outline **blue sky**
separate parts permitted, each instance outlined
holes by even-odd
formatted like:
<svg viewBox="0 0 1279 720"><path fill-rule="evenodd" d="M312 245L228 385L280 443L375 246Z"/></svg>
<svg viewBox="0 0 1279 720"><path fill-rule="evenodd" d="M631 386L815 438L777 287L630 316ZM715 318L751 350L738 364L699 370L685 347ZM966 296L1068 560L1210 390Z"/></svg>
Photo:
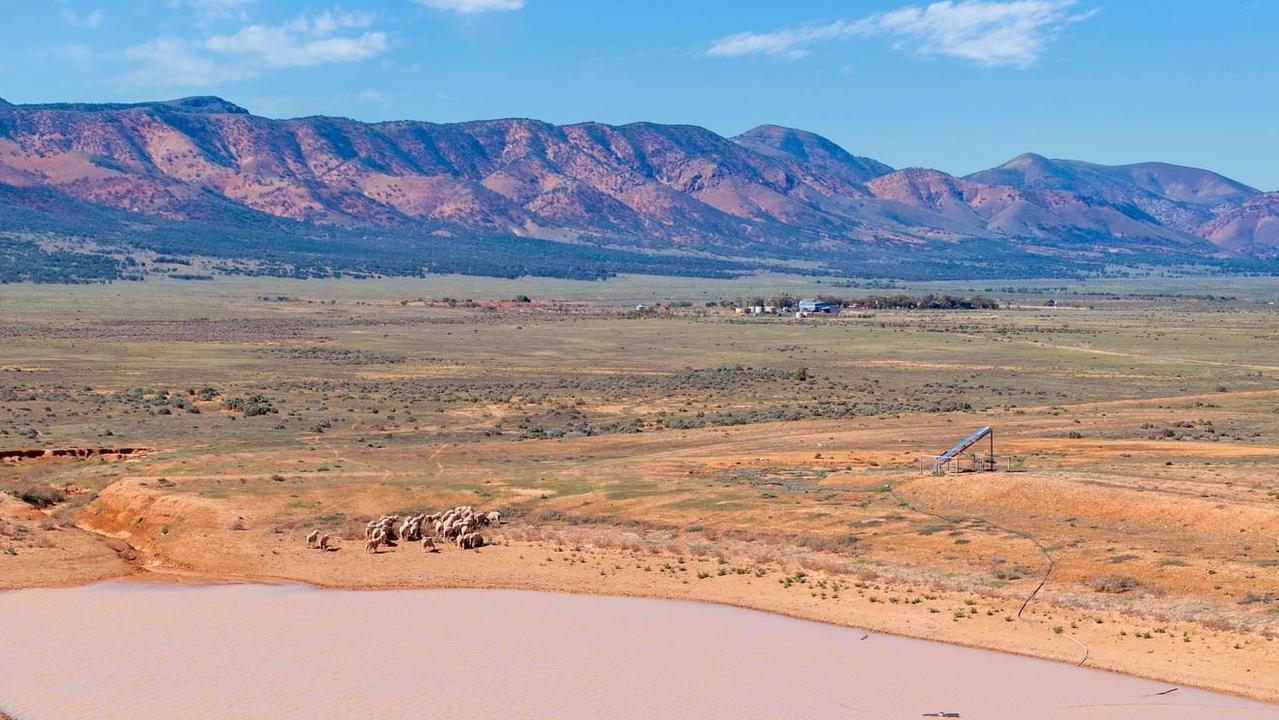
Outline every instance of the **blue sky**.
<svg viewBox="0 0 1279 720"><path fill-rule="evenodd" d="M898 166L928 166L959 174L993 166L1024 151L1108 163L1160 160L1207 167L1266 190L1279 190L1279 58L1273 34L1279 26L1279 2L1200 2L1196 0L960 0L932 3L896 2L519 0L344 0L340 3L261 0L0 0L0 96L13 102L132 101L214 93L268 117L331 114L371 121L408 118L443 122L519 115L560 123L590 120L618 123L640 120L696 124L730 136L765 122L796 126L823 134L850 150Z"/></svg>

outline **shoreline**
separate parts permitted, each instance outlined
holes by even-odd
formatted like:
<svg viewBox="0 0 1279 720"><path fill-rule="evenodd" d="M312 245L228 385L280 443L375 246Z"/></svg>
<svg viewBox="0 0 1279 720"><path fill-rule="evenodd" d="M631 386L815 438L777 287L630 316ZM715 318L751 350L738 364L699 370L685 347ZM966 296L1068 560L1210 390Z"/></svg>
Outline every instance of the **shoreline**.
<svg viewBox="0 0 1279 720"><path fill-rule="evenodd" d="M73 708L98 705L97 715L125 720L166 717L186 704L191 718L266 717L273 708L288 717L354 716L367 707L417 708L424 698L435 709L470 707L484 717L532 713L539 717L611 717L629 696L645 717L772 717L798 711L797 717L846 718L848 705L884 718L950 707L969 717L1033 718L1080 703L1141 707L1140 717L1203 718L1205 707L1222 708L1223 717L1271 717L1274 706L1187 687L1168 699L1162 683L932 642L911 640L702 603L517 591L316 592L305 586L184 587L110 584L91 586L63 594L51 592L0 597L5 609L45 619L48 627L29 625L13 632L13 646L30 652L7 657L6 705L23 719L81 717ZM84 642L74 658L56 649L78 637ZM133 660L125 667L101 668L123 651ZM577 671L594 689L560 684ZM60 671L61 677L46 686L35 680ZM218 711L218 697L239 699ZM669 692L650 696L655 683Z"/></svg>
<svg viewBox="0 0 1279 720"><path fill-rule="evenodd" d="M1182 687L1191 687L1279 705L1279 691L1230 685L1208 681L1174 677L1164 673L1143 671L1141 665L1121 658L1102 660L1093 655L1088 646L1065 632L1060 637L1074 642L1075 656L1081 647L1086 654L1080 661L1062 652L1050 652L1042 645L1035 646L1010 642L983 642L954 635L940 635L914 629L889 617L861 616L855 619L787 606L783 603L715 597L713 593L658 591L648 588L622 586L605 589L590 587L585 583L568 583L545 577L508 578L504 581L491 581L479 577L444 579L423 577L412 580L394 579L383 582L346 582L333 579L257 573L219 573L170 567L156 564L120 576L54 584L38 584L10 590L67 588L106 583L146 585L189 585L193 586L252 585L298 586L321 591L372 592L418 590L494 590L671 601L723 606L836 627L1052 662ZM1016 624L1034 629L1044 628L1044 621L1022 620ZM1044 602L1053 612L1064 609ZM15 720L0 715L0 720ZM994 639L992 634L979 636Z"/></svg>

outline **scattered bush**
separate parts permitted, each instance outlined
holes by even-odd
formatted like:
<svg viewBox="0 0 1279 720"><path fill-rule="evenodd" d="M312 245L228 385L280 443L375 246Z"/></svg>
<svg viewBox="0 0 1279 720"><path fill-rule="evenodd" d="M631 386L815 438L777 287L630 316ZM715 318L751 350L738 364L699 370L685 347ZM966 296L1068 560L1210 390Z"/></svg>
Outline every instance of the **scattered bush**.
<svg viewBox="0 0 1279 720"><path fill-rule="evenodd" d="M1128 592L1137 588L1141 584L1134 578L1124 574L1113 573L1094 576L1084 583L1096 592L1118 594Z"/></svg>
<svg viewBox="0 0 1279 720"><path fill-rule="evenodd" d="M264 395L257 394L247 398L234 397L224 400L222 408L242 413L246 417L250 417L278 413L272 399Z"/></svg>
<svg viewBox="0 0 1279 720"><path fill-rule="evenodd" d="M46 508L65 501L65 494L60 490L48 485L32 485L12 492L13 495L24 502L37 508Z"/></svg>

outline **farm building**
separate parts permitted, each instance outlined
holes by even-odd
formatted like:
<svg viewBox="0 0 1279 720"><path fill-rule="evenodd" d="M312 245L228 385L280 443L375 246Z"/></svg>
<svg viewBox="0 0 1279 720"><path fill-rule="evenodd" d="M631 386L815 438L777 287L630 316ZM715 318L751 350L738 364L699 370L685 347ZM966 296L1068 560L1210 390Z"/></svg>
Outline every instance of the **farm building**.
<svg viewBox="0 0 1279 720"><path fill-rule="evenodd" d="M799 312L810 314L826 314L835 315L839 314L841 307L839 303L814 299L802 299L799 303Z"/></svg>

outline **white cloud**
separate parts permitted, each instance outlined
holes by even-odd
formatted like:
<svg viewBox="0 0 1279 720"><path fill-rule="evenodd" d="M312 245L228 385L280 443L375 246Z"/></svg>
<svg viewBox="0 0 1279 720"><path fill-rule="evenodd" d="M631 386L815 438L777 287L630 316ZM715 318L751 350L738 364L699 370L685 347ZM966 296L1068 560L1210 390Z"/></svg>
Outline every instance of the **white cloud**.
<svg viewBox="0 0 1279 720"><path fill-rule="evenodd" d="M256 2L256 0L166 0L166 4L171 8L189 7L193 10L199 23L204 24L219 20L234 18L244 19L247 15L246 10L248 6Z"/></svg>
<svg viewBox="0 0 1279 720"><path fill-rule="evenodd" d="M68 8L64 8L59 12L65 22L74 27L87 28L96 28L100 26L105 18L104 13L98 9L92 10L91 12L81 15Z"/></svg>
<svg viewBox="0 0 1279 720"><path fill-rule="evenodd" d="M364 60L385 52L390 46L388 37L384 32L370 31L348 35L336 35L343 30L367 28L373 23L373 16L363 13L344 13L326 12L313 17L303 16L279 26L249 25L230 35L217 35L207 38L202 46L213 52L262 68L285 68Z"/></svg>
<svg viewBox="0 0 1279 720"><path fill-rule="evenodd" d="M53 55L69 61L78 62L89 59L93 56L93 52L88 45L71 43L55 46L50 49Z"/></svg>
<svg viewBox="0 0 1279 720"><path fill-rule="evenodd" d="M66 63L72 67L78 72L89 73L99 69L100 55L88 45L79 43L51 44L34 51L34 56L42 61L54 61Z"/></svg>
<svg viewBox="0 0 1279 720"><path fill-rule="evenodd" d="M214 12L233 12L257 1L255 0L167 0L167 5L172 8L176 8L185 6L203 11Z"/></svg>
<svg viewBox="0 0 1279 720"><path fill-rule="evenodd" d="M388 95L377 89L365 89L358 94L359 99L380 102L385 102L391 99Z"/></svg>
<svg viewBox="0 0 1279 720"><path fill-rule="evenodd" d="M249 24L232 33L216 35L194 40L169 37L161 37L128 49L124 54L138 65L128 76L131 81L141 84L208 87L219 82L248 79L270 70L360 61L382 54L391 48L387 33L370 29L376 17L368 13L327 11L316 15L302 15L280 25Z"/></svg>
<svg viewBox="0 0 1279 720"><path fill-rule="evenodd" d="M433 9L455 12L463 14L470 14L494 11L513 11L523 9L526 0L415 0L420 4Z"/></svg>
<svg viewBox="0 0 1279 720"><path fill-rule="evenodd" d="M171 37L160 37L125 50L125 56L136 63L137 67L126 75L126 79L136 84L187 87L207 87L220 82L246 79L256 74L248 69L221 63L216 59L200 53L185 40Z"/></svg>
<svg viewBox="0 0 1279 720"><path fill-rule="evenodd" d="M893 48L908 50L920 55L953 57L987 67L1004 66L1028 67L1038 60L1049 41L1067 26L1092 17L1097 11L1078 13L1072 11L1078 0L963 0L959 2L945 0L922 7L909 6L851 21L841 20L822 25L816 24L764 33L741 33L724 37L713 42L707 51L707 55L723 57L763 54L794 60L808 55L808 47L817 43L878 36L890 38Z"/></svg>
<svg viewBox="0 0 1279 720"><path fill-rule="evenodd" d="M724 37L714 41L707 53L713 56L736 56L752 54L778 55L792 60L802 58L809 53L803 46L818 42L843 39L863 33L860 29L862 21L854 23L836 21L827 25L814 25L766 33L741 33Z"/></svg>

